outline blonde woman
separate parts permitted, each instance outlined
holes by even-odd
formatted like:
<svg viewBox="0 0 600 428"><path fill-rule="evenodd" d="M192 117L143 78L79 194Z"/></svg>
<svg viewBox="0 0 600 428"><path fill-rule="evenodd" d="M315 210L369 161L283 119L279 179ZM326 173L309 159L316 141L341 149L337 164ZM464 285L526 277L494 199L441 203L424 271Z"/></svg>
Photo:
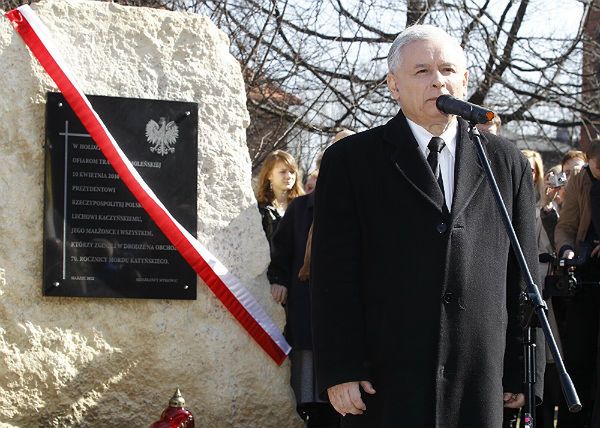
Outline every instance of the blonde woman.
<svg viewBox="0 0 600 428"><path fill-rule="evenodd" d="M522 150L522 152L529 161L531 168L536 196L536 232L538 248L538 253L553 253L553 246L545 229L542 224L541 211L547 203L548 194L547 192L542 159L539 152L531 150ZM556 372L554 365L554 361L548 348L546 348L546 366L544 382L544 403L536 409L536 413L537 417L536 426L549 426L553 424L555 405L560 405L560 391L557 391L557 381L552 378ZM552 299L548 299L547 303L549 311L548 317L553 333L562 354L562 348L555 314ZM539 274L537 284L542 288L548 268L547 263L540 263L538 269Z"/></svg>
<svg viewBox="0 0 600 428"><path fill-rule="evenodd" d="M546 187L544 181L544 170L542 158L540 153L536 151L530 150L522 150L523 155L529 160L530 165L532 173L536 195L536 204L539 208L544 201L543 195L544 196L546 191Z"/></svg>
<svg viewBox="0 0 600 428"><path fill-rule="evenodd" d="M546 231L543 227L540 214L540 210L545 203L545 197L546 189L544 177L544 169L542 159L539 152L531 150L521 150L525 157L529 160L534 184L536 199L536 235L537 239L538 253L552 253L553 249L549 238ZM537 283L539 285L543 284L547 267L547 263L540 263L539 268L539 275Z"/></svg>
<svg viewBox="0 0 600 428"><path fill-rule="evenodd" d="M293 157L287 152L280 150L276 150L268 155L263 164L258 177L258 183L256 196L260 213L262 217L262 225L270 245L272 244L272 238L274 233L281 218L282 218L289 203L296 197L304 194L301 184L301 180L297 164Z"/></svg>

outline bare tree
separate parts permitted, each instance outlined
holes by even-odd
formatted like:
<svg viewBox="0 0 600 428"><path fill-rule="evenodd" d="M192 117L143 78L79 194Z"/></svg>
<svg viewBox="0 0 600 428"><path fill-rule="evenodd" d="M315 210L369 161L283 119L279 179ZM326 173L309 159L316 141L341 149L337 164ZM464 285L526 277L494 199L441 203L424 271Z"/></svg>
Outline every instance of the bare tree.
<svg viewBox="0 0 600 428"><path fill-rule="evenodd" d="M166 1L172 9L184 8L209 15L232 38L233 50L247 73L246 83L250 92L260 80L273 83L284 93L298 97L303 103L274 103L269 98L248 100L252 117L267 115L281 119L276 138L250 149L256 167L264 156L263 149L294 147L296 140L307 143L326 139L341 128L362 129L383 123L397 112L397 107L390 98L384 83L387 70L385 60L390 43L408 23L430 23L441 26L461 40L470 61L470 102L490 106L500 113L502 119L524 135L547 135L549 145L558 128L577 133L581 124L598 121L600 108L589 100L598 98L598 85L591 84L582 89L582 63L585 49L597 59L597 52L592 52L597 41L591 41L582 30L591 4L581 3L581 24L569 34L556 32L556 27L534 28L527 26L528 17L542 14L539 3L532 0L507 0L502 4L491 4L490 0L409 0L405 3L371 0L356 1L318 0L309 3L289 0Z"/></svg>
<svg viewBox="0 0 600 428"><path fill-rule="evenodd" d="M527 20L543 13L544 4L536 0L503 0L493 3L489 0L407 0L403 2L390 2L386 0L313 0L309 2L294 0L121 0L122 4L184 10L208 15L231 39L233 53L240 62L245 81L252 124L248 131L248 144L254 168L258 168L267 153L278 148L293 151L307 170L319 146L323 146L341 128L360 130L384 123L398 110L385 85L387 52L392 41L410 23L430 23L443 27L461 41L469 60L470 74L469 101L488 106L499 112L503 122L524 135L547 136L548 145L559 128L577 135L581 126L594 132L594 125L600 121L600 107L598 102L597 65L582 71L585 57L588 64L598 64L598 32L584 31L584 24L590 14L592 0L580 0L581 19L578 27L569 32L557 30L557 25L531 27Z"/></svg>

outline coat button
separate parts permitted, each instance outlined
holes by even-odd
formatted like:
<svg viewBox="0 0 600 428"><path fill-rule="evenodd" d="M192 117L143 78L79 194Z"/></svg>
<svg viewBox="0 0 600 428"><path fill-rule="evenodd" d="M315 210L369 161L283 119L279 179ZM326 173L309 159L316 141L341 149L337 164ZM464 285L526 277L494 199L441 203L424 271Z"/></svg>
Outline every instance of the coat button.
<svg viewBox="0 0 600 428"><path fill-rule="evenodd" d="M436 226L436 230L441 234L445 233L447 229L447 225L446 224L442 222Z"/></svg>
<svg viewBox="0 0 600 428"><path fill-rule="evenodd" d="M453 299L453 293L451 292L447 292L443 295L443 299L442 297L444 303L447 304L451 303Z"/></svg>

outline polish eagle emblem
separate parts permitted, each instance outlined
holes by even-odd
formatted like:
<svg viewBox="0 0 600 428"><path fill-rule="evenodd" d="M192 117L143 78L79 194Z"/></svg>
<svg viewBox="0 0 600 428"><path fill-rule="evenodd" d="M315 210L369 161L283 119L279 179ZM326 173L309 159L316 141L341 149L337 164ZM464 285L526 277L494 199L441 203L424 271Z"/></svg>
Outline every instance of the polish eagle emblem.
<svg viewBox="0 0 600 428"><path fill-rule="evenodd" d="M145 134L148 142L151 146L150 151L158 154L164 156L175 151L174 146L177 140L179 132L177 124L173 121L167 122L164 117L160 117L159 123L151 119L146 125L146 130Z"/></svg>

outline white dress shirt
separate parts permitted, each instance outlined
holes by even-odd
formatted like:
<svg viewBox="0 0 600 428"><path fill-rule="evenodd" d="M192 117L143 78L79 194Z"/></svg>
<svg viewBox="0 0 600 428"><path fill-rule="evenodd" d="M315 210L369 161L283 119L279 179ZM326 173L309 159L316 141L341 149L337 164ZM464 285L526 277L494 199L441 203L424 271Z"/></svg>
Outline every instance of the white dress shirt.
<svg viewBox="0 0 600 428"><path fill-rule="evenodd" d="M439 136L445 141L445 146L439 154L438 160L440 168L440 172L443 180L446 205L451 211L454 189L454 182L455 158L458 130L458 121L454 120L454 124L450 125L446 131ZM423 127L408 119L407 120L410 128L426 160L429 153L428 145L433 135Z"/></svg>

